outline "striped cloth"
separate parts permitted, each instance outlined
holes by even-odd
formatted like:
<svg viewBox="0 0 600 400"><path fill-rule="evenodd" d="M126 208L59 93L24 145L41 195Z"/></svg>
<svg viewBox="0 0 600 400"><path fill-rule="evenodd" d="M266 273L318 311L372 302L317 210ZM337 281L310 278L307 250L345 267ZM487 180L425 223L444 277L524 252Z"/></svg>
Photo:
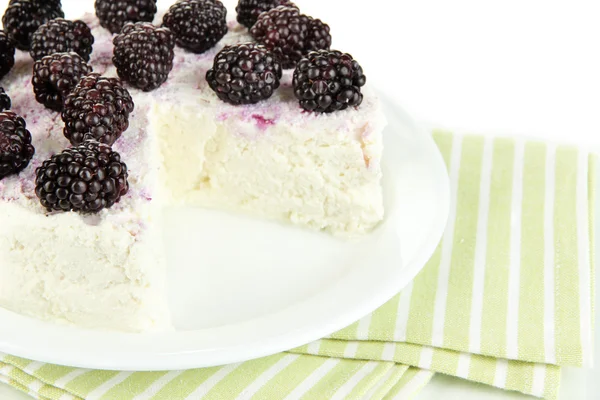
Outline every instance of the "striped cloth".
<svg viewBox="0 0 600 400"><path fill-rule="evenodd" d="M428 264L407 288L375 312L329 338L294 350L300 353L349 358L393 361L550 399L557 397L561 366L591 366L592 345L593 263L593 218L595 157L575 148L507 138L486 138L479 136L458 136L437 131L434 136L449 169L453 199L449 223L442 241Z"/></svg>
<svg viewBox="0 0 600 400"><path fill-rule="evenodd" d="M442 241L430 261L410 285L382 307L354 324L326 338L287 352L248 362L220 367L168 372L126 372L96 371L50 365L0 354L0 379L40 399L244 399L409 399L438 372L550 399L557 398L561 365L591 366L593 254L593 207L595 158L575 148L504 138L465 137L438 132L434 136L448 167L452 184L453 204L448 226Z"/></svg>
<svg viewBox="0 0 600 400"><path fill-rule="evenodd" d="M0 380L38 399L45 400L77 400L81 399L128 400L163 400L198 399L233 400L262 399L266 400L281 399L313 399L400 400L411 399L431 378L433 373L391 362L367 361L282 353L256 360L219 367L176 371L146 372L127 372L92 370L51 365L5 355L0 363Z"/></svg>

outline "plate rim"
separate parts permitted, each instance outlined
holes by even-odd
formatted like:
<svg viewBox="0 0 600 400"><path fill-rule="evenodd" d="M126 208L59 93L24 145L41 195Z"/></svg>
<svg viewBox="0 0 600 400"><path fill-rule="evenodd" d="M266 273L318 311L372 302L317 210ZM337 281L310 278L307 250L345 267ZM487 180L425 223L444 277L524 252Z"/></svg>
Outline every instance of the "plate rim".
<svg viewBox="0 0 600 400"><path fill-rule="evenodd" d="M105 357L89 357L94 354L93 348L83 356L75 351L64 353L53 349L49 342L47 347L39 344L32 347L8 342L0 336L0 351L16 356L54 364L94 369L143 371L172 370L207 367L246 361L282 352L318 340L355 322L383 305L404 288L422 269L433 254L441 239L449 217L451 196L449 180L444 160L431 135L427 133L394 101L382 91L378 91L383 106L393 106L395 117L408 126L412 134L418 135L424 146L428 146L433 159L437 165L432 166L440 176L444 172L439 190L442 195L439 199L438 216L429 231L431 235L421 243L418 251L410 262L403 265L403 276L397 283L388 285L369 301L348 309L344 315L339 315L332 322L301 331L294 331L264 339L258 343L245 343L241 346L234 346L224 349L216 349L189 351L184 353L178 352L162 352L144 355L135 353L136 358L132 360L123 358L110 360ZM140 334L89 331L90 336L117 334L124 338L131 335L135 336ZM19 319L32 320L32 326L46 323L1 309L0 316L6 313L17 315ZM286 311L285 310L263 316L269 317ZM249 321L255 323L263 317ZM187 331L191 334L198 331ZM210 331L218 331L217 327Z"/></svg>

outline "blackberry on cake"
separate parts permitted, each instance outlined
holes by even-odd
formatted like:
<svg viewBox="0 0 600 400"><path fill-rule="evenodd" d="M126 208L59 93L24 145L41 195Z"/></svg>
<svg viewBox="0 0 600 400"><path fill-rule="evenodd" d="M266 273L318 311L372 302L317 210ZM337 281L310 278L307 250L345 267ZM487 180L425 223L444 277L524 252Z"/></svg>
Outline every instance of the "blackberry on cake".
<svg viewBox="0 0 600 400"><path fill-rule="evenodd" d="M319 50L311 53L299 62L294 72L293 79L294 94L300 101L301 106L304 110L325 113L329 113L353 106L359 106L364 98L360 88L366 84L366 78L360 65L351 55L337 51Z"/></svg>
<svg viewBox="0 0 600 400"><path fill-rule="evenodd" d="M279 6L261 14L251 30L252 36L260 43L264 45L273 52L281 61L284 69L294 68L300 59L311 51L325 49L329 49L331 42L330 28L327 24L303 14L296 8L292 7Z"/></svg>
<svg viewBox="0 0 600 400"><path fill-rule="evenodd" d="M43 57L34 63L33 70L32 84L36 99L38 102L55 111L62 111L64 100L69 93L73 90L82 77L87 75L93 70L81 56L75 53L57 53Z"/></svg>
<svg viewBox="0 0 600 400"><path fill-rule="evenodd" d="M0 180L10 175L15 174L23 170L29 163L35 152L31 142L32 138L30 133L27 129L25 120L13 112L8 111L0 112Z"/></svg>
<svg viewBox="0 0 600 400"><path fill-rule="evenodd" d="M4 14L2 19L4 31L14 43L17 48L26 51L30 49L31 39L32 35L40 26L53 19L58 18L64 18L64 13L62 10L60 1L32 0L12 0Z"/></svg>
<svg viewBox="0 0 600 400"><path fill-rule="evenodd" d="M7 110L10 110L11 106L11 100L9 96L5 91L4 88L0 87L0 112Z"/></svg>
<svg viewBox="0 0 600 400"><path fill-rule="evenodd" d="M291 1L287 0L239 0L236 10L237 14L237 21L248 28L251 28L256 22L260 14L279 6L297 7Z"/></svg>
<svg viewBox="0 0 600 400"><path fill-rule="evenodd" d="M113 62L117 69L119 77L133 86L144 91L150 91L157 88L166 81L173 67L175 41L174 36L170 30L164 27L159 28L149 23L140 22L126 24L119 35L115 36Z"/></svg>
<svg viewBox="0 0 600 400"><path fill-rule="evenodd" d="M228 31L226 17L227 11L223 4L218 0L183 0L173 4L163 18L163 25L168 28L174 33L177 45L191 52L199 54L203 53L216 45Z"/></svg>
<svg viewBox="0 0 600 400"><path fill-rule="evenodd" d="M39 60L45 56L55 53L61 53L74 52L81 56L85 61L89 61L94 39L90 29L85 22L80 20L72 21L61 18L57 18L49 21L38 28L32 36L30 54L34 60Z"/></svg>
<svg viewBox="0 0 600 400"><path fill-rule="evenodd" d="M156 0L95 0L95 8L96 14L102 26L114 34L119 33L123 27L128 22L152 22L157 11Z"/></svg>
<svg viewBox="0 0 600 400"><path fill-rule="evenodd" d="M122 82L117 78L104 77L95 72L83 77L71 93L66 97L62 114L62 118L65 124L64 135L73 145L81 144L86 137L109 145L113 144L129 126L129 114L134 110L134 103L127 89L123 87Z"/></svg>
<svg viewBox="0 0 600 400"><path fill-rule="evenodd" d="M82 144L75 147L69 148L45 161L36 171L36 187L35 192L41 203L48 211L75 211L83 213L96 213L115 204L127 193L129 189L127 167L121 160L120 154L112 150L110 146L93 140L89 140Z"/></svg>
<svg viewBox="0 0 600 400"><path fill-rule="evenodd" d="M3 30L0 30L0 79L10 72L15 62L15 47L13 42Z"/></svg>
<svg viewBox="0 0 600 400"><path fill-rule="evenodd" d="M206 77L208 84L221 100L235 105L242 104L254 104L262 100L268 99L279 86L282 75L281 65L272 52L262 45L250 43L245 43L226 47L218 53L214 60L213 67L207 72Z"/></svg>

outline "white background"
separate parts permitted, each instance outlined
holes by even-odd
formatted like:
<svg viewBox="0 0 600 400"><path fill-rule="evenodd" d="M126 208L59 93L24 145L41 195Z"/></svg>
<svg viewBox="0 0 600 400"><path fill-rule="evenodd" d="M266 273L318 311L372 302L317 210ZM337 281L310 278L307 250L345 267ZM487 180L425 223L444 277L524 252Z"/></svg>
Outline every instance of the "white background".
<svg viewBox="0 0 600 400"><path fill-rule="evenodd" d="M600 1L506 0L367 0L296 0L304 12L331 24L335 48L352 54L363 66L370 81L389 94L419 121L428 126L444 127L470 133L493 134L517 134L582 145L587 148L600 149ZM505 392L438 375L417 399L490 399L509 398ZM598 368L594 371L565 370L561 394L564 399L600 399L600 387L596 382L600 372ZM68 18L74 18L83 11L93 10L93 0L62 0ZM0 399L23 399L28 398L0 385ZM236 0L226 0L225 3L232 14ZM159 6L166 7L175 0L159 1ZM8 0L0 0L0 11L6 7ZM596 350L596 361L600 356Z"/></svg>

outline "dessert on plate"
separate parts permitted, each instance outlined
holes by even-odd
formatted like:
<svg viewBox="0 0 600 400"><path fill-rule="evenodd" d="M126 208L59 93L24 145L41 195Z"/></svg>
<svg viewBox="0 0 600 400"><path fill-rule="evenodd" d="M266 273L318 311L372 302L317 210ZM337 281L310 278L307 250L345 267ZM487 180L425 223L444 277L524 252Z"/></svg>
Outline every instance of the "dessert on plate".
<svg viewBox="0 0 600 400"><path fill-rule="evenodd" d="M59 0L13 0L3 16L4 31L0 33L0 188L0 306L27 316L89 328L137 331L168 329L170 325L165 289L166 268L159 228L162 210L167 206L194 206L228 210L342 236L366 235L384 218L381 182L382 130L387 122L358 62L348 54L332 50L329 26L304 14L288 0L239 0L238 22L227 20L225 7L218 0L182 0L160 16L153 1L96 1L95 12L75 21L65 21ZM130 4L135 11L128 14L117 8Z"/></svg>

